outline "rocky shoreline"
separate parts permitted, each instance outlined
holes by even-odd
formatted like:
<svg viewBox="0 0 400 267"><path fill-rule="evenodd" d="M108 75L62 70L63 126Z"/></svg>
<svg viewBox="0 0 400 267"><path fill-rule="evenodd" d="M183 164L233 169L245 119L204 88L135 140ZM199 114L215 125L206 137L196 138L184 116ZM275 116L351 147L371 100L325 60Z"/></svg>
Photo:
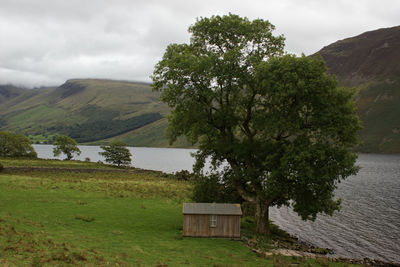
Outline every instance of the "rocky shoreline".
<svg viewBox="0 0 400 267"><path fill-rule="evenodd" d="M317 259L324 259L333 262L342 262L352 264L360 264L365 266L382 267L400 267L400 263L391 262L387 262L375 259L367 258L359 259L355 259L340 257L335 257L332 249L324 248L319 248L301 241L298 238L291 236L287 237L281 237L275 238L272 242L274 248L266 250L260 248L257 243L250 239L243 237L242 239L250 249L260 257L264 257L266 258L275 256L273 255L278 255L294 257L301 257Z"/></svg>

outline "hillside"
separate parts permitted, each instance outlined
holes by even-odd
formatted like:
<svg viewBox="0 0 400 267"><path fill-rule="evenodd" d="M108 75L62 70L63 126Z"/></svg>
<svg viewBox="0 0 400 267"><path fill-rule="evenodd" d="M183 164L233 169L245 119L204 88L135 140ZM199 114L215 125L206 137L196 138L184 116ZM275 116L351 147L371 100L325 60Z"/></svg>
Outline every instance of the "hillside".
<svg viewBox="0 0 400 267"><path fill-rule="evenodd" d="M114 138L127 142L130 146L167 146L168 142L164 136L164 132L167 126L167 122L165 117L168 113L168 107L159 101L159 95L151 90L149 84L118 81L90 79L86 80L70 80L58 87L35 89L30 90L7 86L0 86L0 124L1 130L7 130L24 134L37 142L50 142L56 134L62 134L69 135L80 143L100 144L105 143Z"/></svg>
<svg viewBox="0 0 400 267"><path fill-rule="evenodd" d="M400 26L395 27L366 32L357 36L338 41L321 49L317 54L321 55L328 67L328 71L336 76L342 86L355 86L358 90L356 101L359 115L363 123L364 129L359 132L364 145L358 149L363 152L386 153L400 153Z"/></svg>
<svg viewBox="0 0 400 267"><path fill-rule="evenodd" d="M0 85L0 130L7 130L27 135L35 142L51 142L56 134L69 135L80 143L91 144L104 144L113 139L119 139L132 146L143 146L164 147L169 146L164 134L167 124L168 107L159 100L159 94L151 90L149 84L119 81L87 79L85 80L70 80L58 87L28 90L9 85ZM387 153L400 153L400 26L367 32L354 37L338 41L325 47L318 52L326 62L329 72L337 77L341 85L357 87L358 92L355 100L364 128L359 133L364 145L357 149L362 152ZM173 145L177 147L188 147L183 139Z"/></svg>

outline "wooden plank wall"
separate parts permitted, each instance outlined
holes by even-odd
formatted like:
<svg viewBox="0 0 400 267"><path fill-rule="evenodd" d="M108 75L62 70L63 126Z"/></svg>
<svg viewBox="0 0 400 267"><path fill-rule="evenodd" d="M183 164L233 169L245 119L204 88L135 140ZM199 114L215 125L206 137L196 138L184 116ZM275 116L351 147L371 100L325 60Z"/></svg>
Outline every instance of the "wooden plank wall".
<svg viewBox="0 0 400 267"><path fill-rule="evenodd" d="M183 235L186 236L212 237L229 237L240 238L240 216L230 215L217 215L217 227L210 227L210 215L185 214L183 220Z"/></svg>

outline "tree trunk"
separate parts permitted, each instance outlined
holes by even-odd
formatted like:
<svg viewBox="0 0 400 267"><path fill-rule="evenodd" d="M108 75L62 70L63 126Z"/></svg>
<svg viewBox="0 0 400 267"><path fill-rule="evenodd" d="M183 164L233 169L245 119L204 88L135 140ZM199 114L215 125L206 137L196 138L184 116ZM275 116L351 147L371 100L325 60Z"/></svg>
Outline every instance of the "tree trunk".
<svg viewBox="0 0 400 267"><path fill-rule="evenodd" d="M269 235L270 231L269 226L269 206L266 202L259 199L258 198L255 204L256 206L256 212L255 216L256 222L256 232L260 234L267 235Z"/></svg>

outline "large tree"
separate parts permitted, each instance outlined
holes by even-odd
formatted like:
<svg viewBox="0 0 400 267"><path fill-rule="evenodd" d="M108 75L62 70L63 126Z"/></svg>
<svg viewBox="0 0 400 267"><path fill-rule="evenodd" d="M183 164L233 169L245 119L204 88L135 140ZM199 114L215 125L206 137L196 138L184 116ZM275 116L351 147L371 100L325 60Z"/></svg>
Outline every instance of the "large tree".
<svg viewBox="0 0 400 267"><path fill-rule="evenodd" d="M32 147L30 139L23 135L19 134L14 134L10 132L4 131L0 131L0 156L7 157L37 157L37 154L33 147Z"/></svg>
<svg viewBox="0 0 400 267"><path fill-rule="evenodd" d="M81 152L77 145L77 142L73 139L67 136L57 136L53 144L54 145L53 150L53 152L54 156L58 156L63 153L67 156L66 160L70 160L73 158L74 154L80 156Z"/></svg>
<svg viewBox="0 0 400 267"><path fill-rule="evenodd" d="M356 131L361 128L352 99L353 91L338 87L334 78L326 74L326 69L322 59L284 55L283 50L284 37L271 34L274 28L268 21L257 19L252 21L231 14L199 19L189 30L191 37L189 44L170 44L162 59L156 66L152 77L154 90L161 91L161 99L172 108L167 133L171 141L182 135L198 145L199 149L196 158L195 171L200 174L208 157L212 158L213 172L218 174L223 182L234 186L242 197L256 206L256 231L267 235L269 222L268 210L271 206L290 205L304 219L315 219L319 212L331 214L340 207L340 201L334 199L334 190L339 181L357 172L356 157L350 150L357 142Z"/></svg>

